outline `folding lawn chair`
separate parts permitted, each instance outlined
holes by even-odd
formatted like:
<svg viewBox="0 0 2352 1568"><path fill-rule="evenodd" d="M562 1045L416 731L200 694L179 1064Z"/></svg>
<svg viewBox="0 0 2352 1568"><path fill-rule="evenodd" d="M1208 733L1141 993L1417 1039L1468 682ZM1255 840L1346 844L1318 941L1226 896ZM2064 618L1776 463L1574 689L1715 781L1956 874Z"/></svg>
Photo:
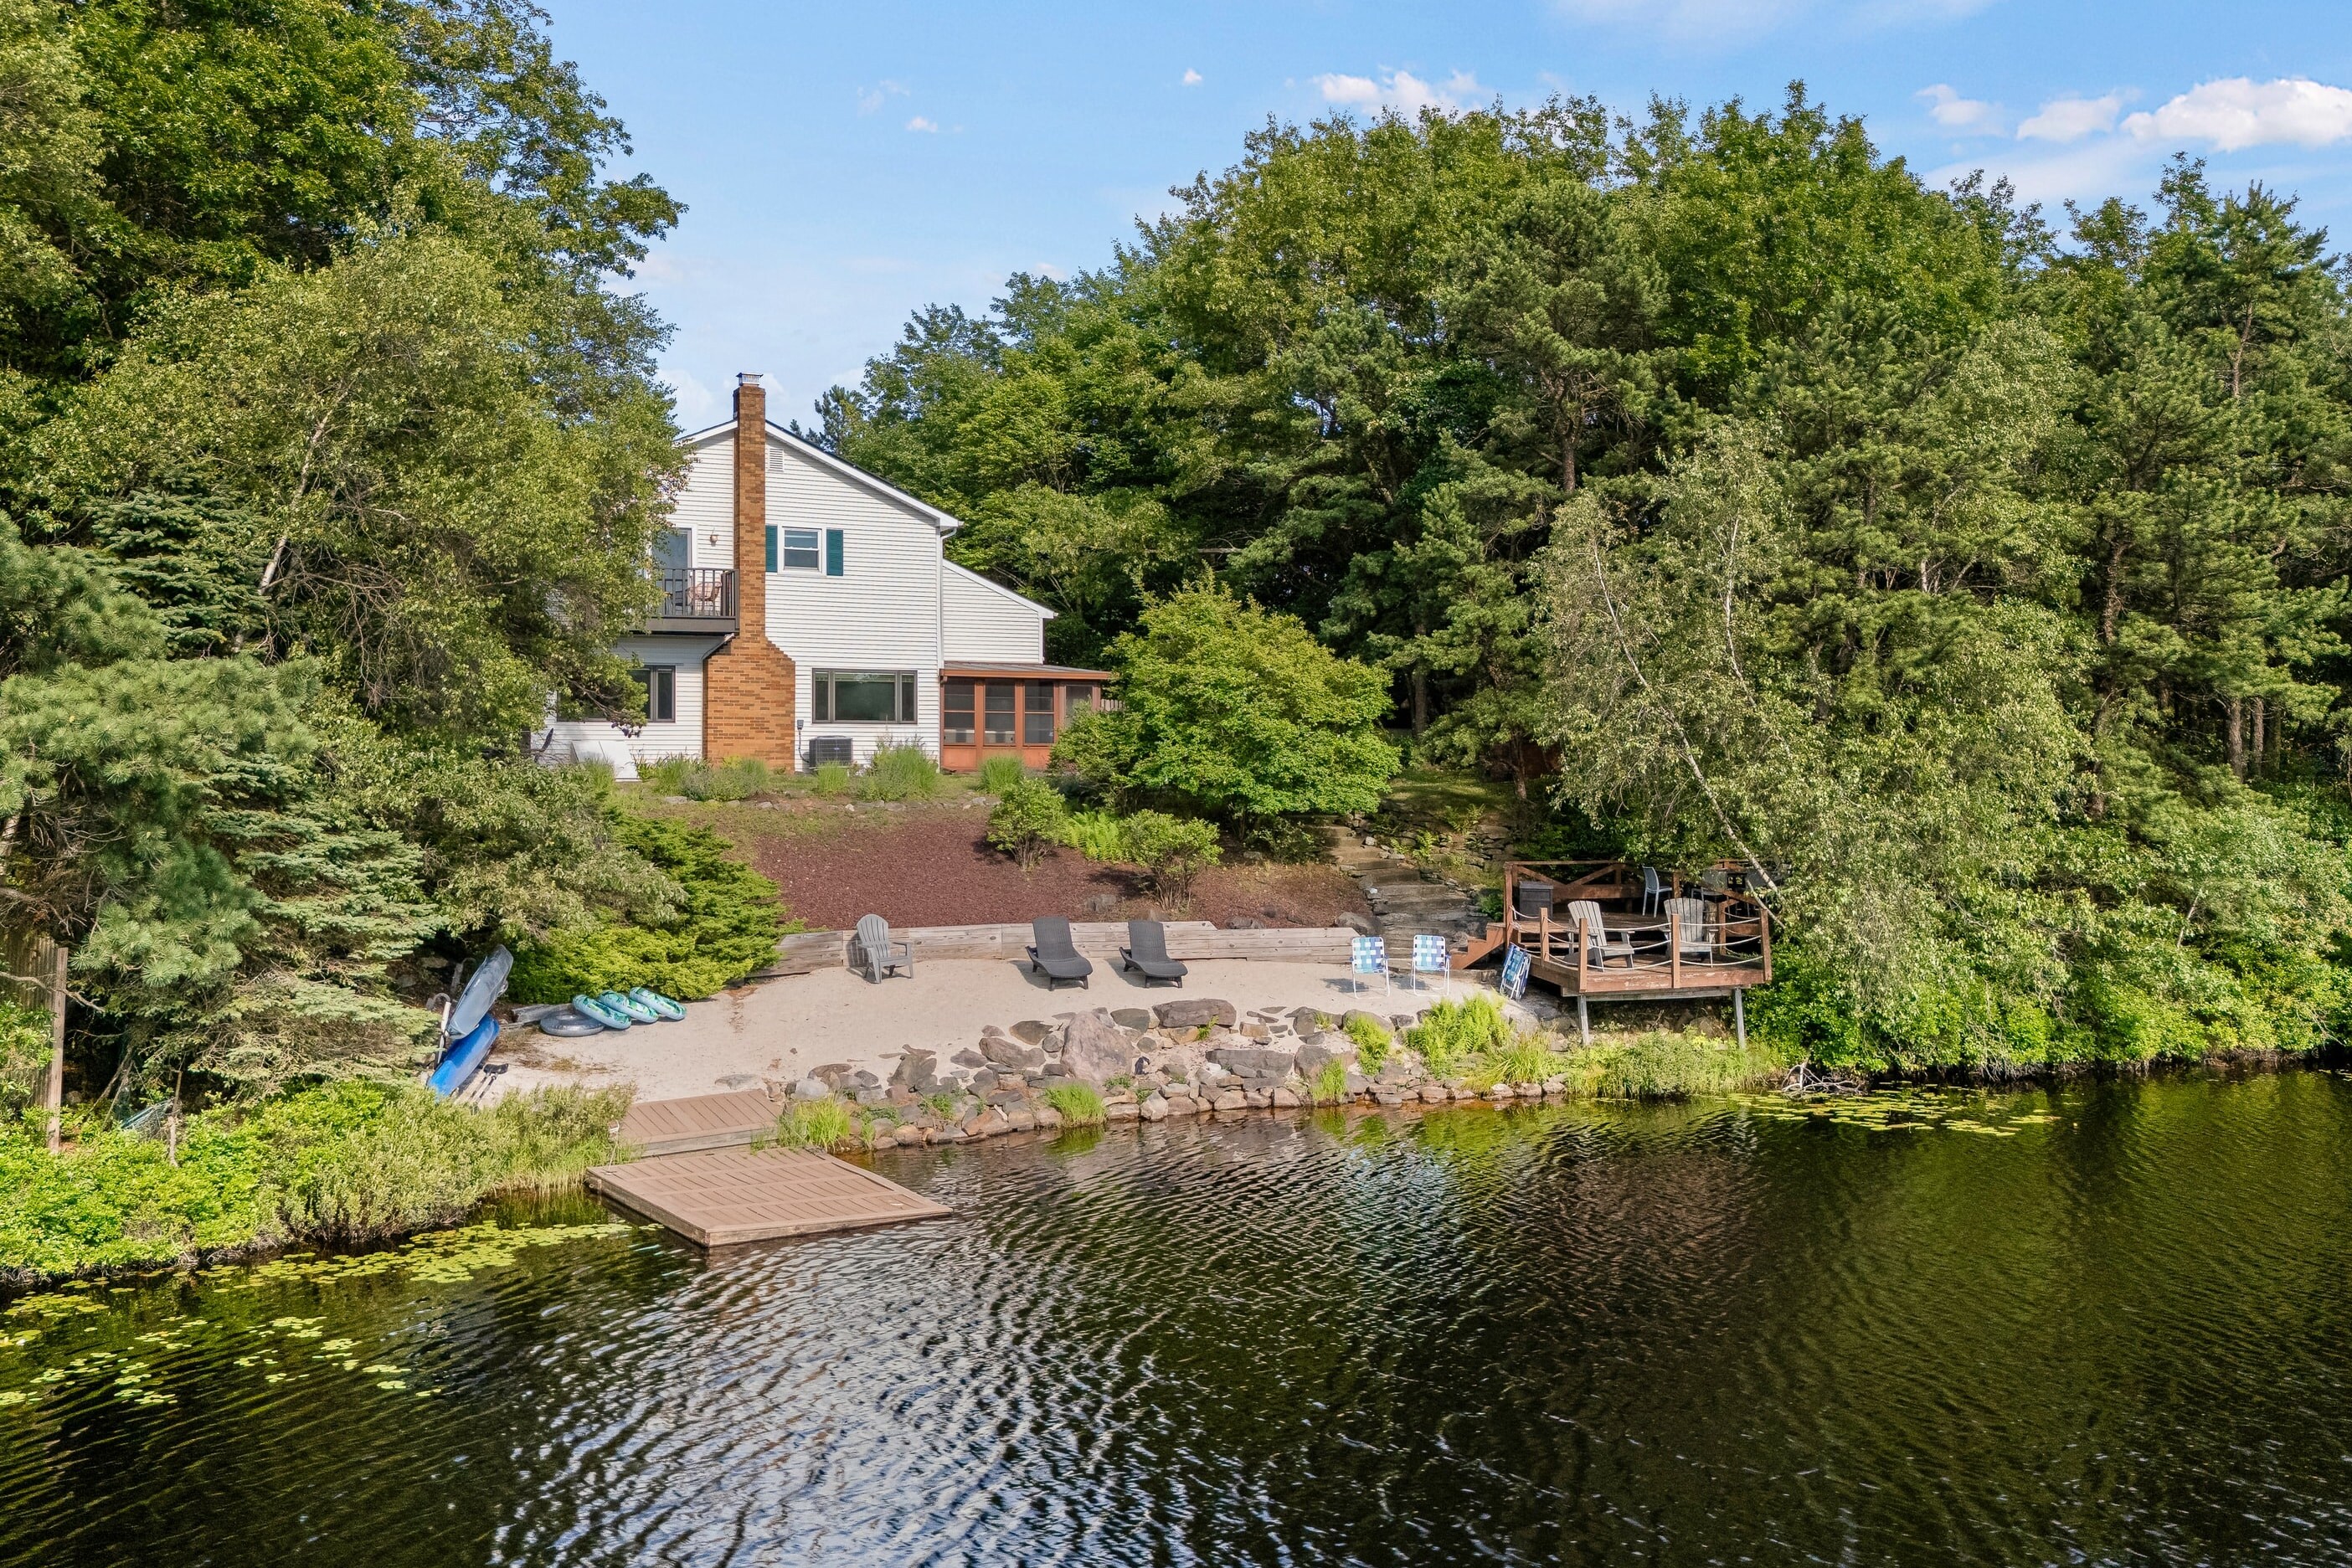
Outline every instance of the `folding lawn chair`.
<svg viewBox="0 0 2352 1568"><path fill-rule="evenodd" d="M1360 993L1364 976L1378 974L1383 978L1384 991L1391 988L1390 966L1385 942L1379 936L1359 936L1354 938L1351 946L1351 973L1354 977L1354 988Z"/></svg>
<svg viewBox="0 0 2352 1568"><path fill-rule="evenodd" d="M1450 993L1451 963L1445 936L1436 934L1416 934L1413 938L1412 967L1418 985L1418 977L1426 974L1444 975Z"/></svg>

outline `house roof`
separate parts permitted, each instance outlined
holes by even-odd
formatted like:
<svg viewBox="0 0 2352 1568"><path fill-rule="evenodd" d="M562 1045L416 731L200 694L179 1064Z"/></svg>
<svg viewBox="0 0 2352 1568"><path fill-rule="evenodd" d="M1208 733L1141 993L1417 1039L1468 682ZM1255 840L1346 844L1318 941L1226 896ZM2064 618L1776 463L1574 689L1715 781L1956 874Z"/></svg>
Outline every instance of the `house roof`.
<svg viewBox="0 0 2352 1568"><path fill-rule="evenodd" d="M771 443L783 445L821 468L886 500L898 505L933 523L943 537L962 526L960 519L924 502L769 421L765 431ZM732 419L678 437L679 445L698 445L735 433L736 421Z"/></svg>
<svg viewBox="0 0 2352 1568"><path fill-rule="evenodd" d="M1110 681L1118 678L1115 672L1045 664L1025 664L983 661L964 661L948 660L941 665L941 678L970 676L1001 676L1045 679Z"/></svg>

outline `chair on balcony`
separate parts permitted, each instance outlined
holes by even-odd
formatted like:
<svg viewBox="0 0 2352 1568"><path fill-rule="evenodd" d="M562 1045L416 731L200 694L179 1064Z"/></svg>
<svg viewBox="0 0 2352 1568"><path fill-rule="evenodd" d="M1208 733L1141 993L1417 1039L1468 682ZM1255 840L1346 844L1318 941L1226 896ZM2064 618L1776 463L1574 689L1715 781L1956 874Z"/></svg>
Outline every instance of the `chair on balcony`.
<svg viewBox="0 0 2352 1568"><path fill-rule="evenodd" d="M1664 914L1675 922L1678 952L1685 958L1696 957L1711 962L1716 955L1714 942L1709 934L1711 906L1702 898L1684 897L1664 900Z"/></svg>
<svg viewBox="0 0 2352 1568"><path fill-rule="evenodd" d="M1629 936L1609 931L1605 925L1599 904L1591 900L1572 901L1567 907L1567 924L1572 927L1580 926L1583 929L1586 951L1593 956L1598 967L1606 967L1610 958L1622 958L1629 968L1633 965L1635 955L1634 944Z"/></svg>
<svg viewBox="0 0 2352 1568"><path fill-rule="evenodd" d="M911 978L914 969L910 941L892 941L887 922L877 914L860 917L856 925L853 967L863 969L873 982L879 984L890 970L899 969Z"/></svg>

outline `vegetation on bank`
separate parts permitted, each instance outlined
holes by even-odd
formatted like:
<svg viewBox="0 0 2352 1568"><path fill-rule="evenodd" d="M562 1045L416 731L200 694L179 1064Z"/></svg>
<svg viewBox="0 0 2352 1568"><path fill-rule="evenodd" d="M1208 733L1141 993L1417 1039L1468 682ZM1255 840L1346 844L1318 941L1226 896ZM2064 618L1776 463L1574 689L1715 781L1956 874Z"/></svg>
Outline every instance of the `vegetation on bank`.
<svg viewBox="0 0 2352 1568"><path fill-rule="evenodd" d="M1445 999L1434 1004L1403 1040L1431 1074L1483 1093L1498 1084L1560 1084L1570 1095L1617 1099L1675 1099L1727 1093L1777 1081L1801 1058L1774 1043L1757 1037L1745 1045L1696 1031L1651 1030L1625 1039L1604 1039L1591 1046L1563 1045L1560 1036L1519 1028L1508 1019L1492 997L1479 995L1462 1001Z"/></svg>
<svg viewBox="0 0 2352 1568"><path fill-rule="evenodd" d="M0 1277L19 1280L173 1264L296 1243L347 1243L374 1240L454 1220L492 1193L572 1183L589 1166L620 1157L609 1130L628 1109L627 1092L548 1089L509 1098L488 1111L448 1104L415 1086L349 1082L301 1090L257 1104L199 1111L166 1139L122 1132L94 1117L76 1117L67 1154L50 1156L38 1116L0 1124Z"/></svg>

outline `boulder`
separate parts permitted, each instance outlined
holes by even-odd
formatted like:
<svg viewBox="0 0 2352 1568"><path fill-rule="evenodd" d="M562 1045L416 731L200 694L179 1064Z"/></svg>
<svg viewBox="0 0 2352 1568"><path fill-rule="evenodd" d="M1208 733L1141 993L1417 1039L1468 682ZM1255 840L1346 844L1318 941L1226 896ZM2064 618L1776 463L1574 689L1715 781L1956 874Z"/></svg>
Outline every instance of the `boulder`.
<svg viewBox="0 0 2352 1568"><path fill-rule="evenodd" d="M1240 1025L1240 1030L1246 1038L1259 1041L1265 1041L1272 1039L1272 1031L1268 1025L1255 1020L1248 1020Z"/></svg>
<svg viewBox="0 0 2352 1568"><path fill-rule="evenodd" d="M1211 1025L1232 1028L1240 1020L1238 1011L1231 1002L1220 998L1187 998L1159 1004L1152 1010L1155 1022L1160 1029L1187 1030Z"/></svg>
<svg viewBox="0 0 2352 1568"><path fill-rule="evenodd" d="M1244 1093L1237 1089L1228 1089L1217 1094L1212 1103L1212 1108L1216 1111L1235 1111L1247 1108L1247 1099Z"/></svg>
<svg viewBox="0 0 2352 1568"><path fill-rule="evenodd" d="M794 1098L809 1101L816 1101L829 1098L831 1094L830 1087L814 1075L801 1079L793 1087Z"/></svg>
<svg viewBox="0 0 2352 1568"><path fill-rule="evenodd" d="M1022 1132L1033 1130L1038 1125L1037 1113L1024 1106L1009 1110L1004 1113L1008 1132Z"/></svg>
<svg viewBox="0 0 2352 1568"><path fill-rule="evenodd" d="M1036 1019L1027 1019L1012 1024L1009 1032L1013 1038L1027 1045L1036 1045L1041 1043L1053 1026L1048 1022Z"/></svg>
<svg viewBox="0 0 2352 1568"><path fill-rule="evenodd" d="M1102 1084L1114 1077L1131 1074L1136 1071L1138 1053L1130 1037L1121 1032L1106 1009L1075 1015L1065 1027L1061 1061L1071 1076Z"/></svg>
<svg viewBox="0 0 2352 1568"><path fill-rule="evenodd" d="M1151 1029L1154 1021L1151 1009L1145 1008L1128 1008L1112 1010L1111 1016L1114 1022L1122 1029L1141 1032Z"/></svg>
<svg viewBox="0 0 2352 1568"><path fill-rule="evenodd" d="M1442 1084L1433 1082L1423 1085L1420 1091L1420 1096L1424 1103L1442 1103L1450 1098L1449 1091Z"/></svg>
<svg viewBox="0 0 2352 1568"><path fill-rule="evenodd" d="M1292 1071L1298 1052L1295 1050L1266 1044L1212 1049L1208 1053L1209 1062L1228 1071L1247 1076L1270 1075L1278 1079Z"/></svg>
<svg viewBox="0 0 2352 1568"><path fill-rule="evenodd" d="M1278 1087L1271 1092L1271 1104L1276 1109L1297 1109L1304 1103L1303 1098L1297 1092L1286 1087Z"/></svg>
<svg viewBox="0 0 2352 1568"><path fill-rule="evenodd" d="M1162 1094L1155 1093L1141 1103L1137 1113L1141 1120L1156 1123L1164 1120L1171 1113L1168 1099Z"/></svg>
<svg viewBox="0 0 2352 1568"><path fill-rule="evenodd" d="M988 1065L987 1058L979 1051L967 1048L958 1051L950 1060L957 1065L968 1069L978 1069Z"/></svg>
<svg viewBox="0 0 2352 1568"><path fill-rule="evenodd" d="M859 1069L851 1075L851 1080L856 1087L862 1090L881 1088L883 1080L868 1070Z"/></svg>
<svg viewBox="0 0 2352 1568"><path fill-rule="evenodd" d="M1337 1016L1318 1008L1308 1006L1293 1009L1288 1015L1295 1029L1309 1034L1339 1027L1339 1019Z"/></svg>
<svg viewBox="0 0 2352 1568"><path fill-rule="evenodd" d="M1247 1106L1254 1109L1270 1108L1272 1102L1270 1090L1261 1090L1254 1088L1244 1091L1244 1100Z"/></svg>
<svg viewBox="0 0 2352 1568"><path fill-rule="evenodd" d="M1312 1081L1330 1061L1340 1061L1352 1069L1358 1059L1357 1048L1349 1038L1334 1030L1326 1030L1308 1037L1299 1045L1294 1059L1294 1068L1302 1077Z"/></svg>
<svg viewBox="0 0 2352 1568"><path fill-rule="evenodd" d="M1365 1009L1352 1009L1347 1011L1339 1021L1338 1027L1344 1029L1361 1023L1380 1030L1384 1032L1390 1032L1389 1021Z"/></svg>
<svg viewBox="0 0 2352 1568"><path fill-rule="evenodd" d="M1025 1072L1042 1070L1045 1061L1045 1052L1037 1046L1024 1044L1004 1034L983 1035L979 1049L988 1062L1002 1071Z"/></svg>
<svg viewBox="0 0 2352 1568"><path fill-rule="evenodd" d="M1141 1113L1141 1107L1132 1101L1108 1104L1105 1112L1107 1123L1120 1123L1138 1120ZM1164 1101L1161 1114L1164 1113Z"/></svg>
<svg viewBox="0 0 2352 1568"><path fill-rule="evenodd" d="M917 1095L930 1092L936 1084L937 1057L932 1051L909 1049L901 1058L891 1077L890 1083Z"/></svg>
<svg viewBox="0 0 2352 1568"><path fill-rule="evenodd" d="M1344 912L1338 916L1337 924L1362 936L1376 935L1373 923L1368 916L1352 912Z"/></svg>
<svg viewBox="0 0 2352 1568"><path fill-rule="evenodd" d="M1374 1089L1374 1099L1381 1105L1392 1108L1402 1106L1406 1101L1405 1091L1391 1086L1384 1085Z"/></svg>
<svg viewBox="0 0 2352 1568"><path fill-rule="evenodd" d="M1372 1087L1372 1082L1359 1071L1349 1070L1344 1081L1344 1091L1351 1098L1363 1094Z"/></svg>
<svg viewBox="0 0 2352 1568"><path fill-rule="evenodd" d="M828 1063L812 1069L805 1075L825 1084L829 1090L845 1092L854 1073L848 1063Z"/></svg>

